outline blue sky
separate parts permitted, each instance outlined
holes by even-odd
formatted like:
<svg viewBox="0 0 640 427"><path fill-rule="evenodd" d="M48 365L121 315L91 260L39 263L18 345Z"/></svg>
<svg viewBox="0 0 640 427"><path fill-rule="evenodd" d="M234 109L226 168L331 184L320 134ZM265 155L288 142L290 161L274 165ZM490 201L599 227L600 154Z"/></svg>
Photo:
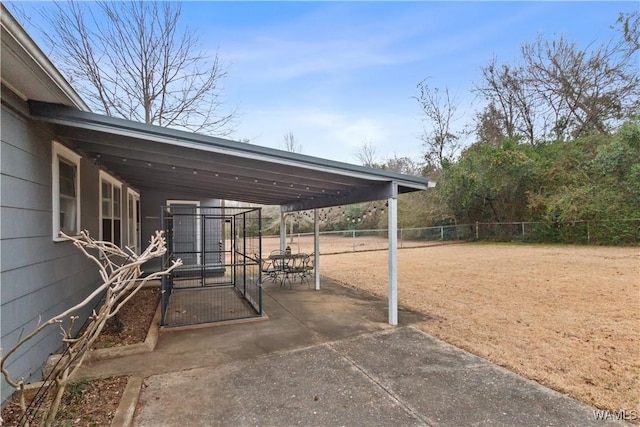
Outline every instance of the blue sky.
<svg viewBox="0 0 640 427"><path fill-rule="evenodd" d="M249 138L251 143L283 149L285 133L292 132L305 154L357 164L356 152L365 141L375 145L379 160L395 155L420 159L422 124L417 102L411 97L417 95L416 85L427 76L431 86L448 87L459 105L457 125L461 126L473 115L471 86L479 81L480 69L495 56L502 62L516 61L521 43L534 41L539 33L549 39L562 34L582 47L606 42L614 33L610 28L620 13L638 10L638 1L616 2L505 2L420 2L215 2L195 1L183 3L183 21L199 35L202 50L219 53L229 68L229 76L224 82L224 97L229 105L238 106L240 115L233 138ZM21 3L27 10L30 3Z"/></svg>

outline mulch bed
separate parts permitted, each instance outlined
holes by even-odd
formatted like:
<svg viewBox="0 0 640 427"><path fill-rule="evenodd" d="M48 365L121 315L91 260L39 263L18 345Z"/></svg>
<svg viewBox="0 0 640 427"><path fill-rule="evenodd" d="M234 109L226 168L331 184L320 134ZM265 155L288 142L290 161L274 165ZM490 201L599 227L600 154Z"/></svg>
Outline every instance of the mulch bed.
<svg viewBox="0 0 640 427"><path fill-rule="evenodd" d="M144 342L152 320L154 316L160 300L161 290L157 287L140 289L122 308L116 315L106 323L104 329L94 342L92 348L97 349L124 346Z"/></svg>
<svg viewBox="0 0 640 427"><path fill-rule="evenodd" d="M68 385L63 396L60 408L53 426L109 426L117 409L129 377L112 378L88 381L79 381ZM25 425L25 420L20 420L21 414L18 402L11 400L2 411L3 425L12 426ZM34 425L38 425L38 418L32 421Z"/></svg>
<svg viewBox="0 0 640 427"><path fill-rule="evenodd" d="M108 426L113 418L127 383L128 377L113 378L76 382L68 385L62 400L61 406L54 425L59 426ZM104 329L93 345L93 349L123 346L144 342L151 323L159 303L161 293L158 287L140 289L122 308L118 314L107 322ZM20 419L20 409L17 401L11 400L2 410L2 426L18 426Z"/></svg>

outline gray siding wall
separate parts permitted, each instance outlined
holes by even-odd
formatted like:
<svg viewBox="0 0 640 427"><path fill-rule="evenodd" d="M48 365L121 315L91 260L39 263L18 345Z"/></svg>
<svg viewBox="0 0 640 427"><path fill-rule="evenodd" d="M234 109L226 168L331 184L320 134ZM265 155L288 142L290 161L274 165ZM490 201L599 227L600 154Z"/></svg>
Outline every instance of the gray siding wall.
<svg viewBox="0 0 640 427"><path fill-rule="evenodd" d="M25 103L15 97L7 88L2 87L0 166L0 315L1 345L4 352L10 349L20 338L33 330L39 322L50 318L85 298L100 282L96 267L70 242L54 242L52 238L52 185L51 180L52 140L64 141L56 137L51 126L29 120ZM51 353L59 351L61 342L59 326L51 326L14 353L7 366L13 378L24 378L30 381L41 380L43 364ZM81 227L97 238L99 231L99 170L90 160L82 159L80 166ZM2 380L2 403L13 390ZM87 310L80 319L86 318Z"/></svg>
<svg viewBox="0 0 640 427"><path fill-rule="evenodd" d="M141 200L141 243L143 248L148 245L150 237L158 230L162 229L161 218L161 207L166 205L168 200L181 200L196 201L200 202L200 206L213 207L220 207L222 202L218 199L206 199L195 197L191 197L187 194L183 194L171 193L158 190L143 189L140 194ZM159 259L149 261L144 267L145 272L151 272L160 270L161 261Z"/></svg>
<svg viewBox="0 0 640 427"><path fill-rule="evenodd" d="M101 282L95 266L70 242L54 242L52 238L52 184L51 180L52 140L57 141L73 148L73 141L66 141L56 136L52 126L29 119L27 105L3 85L2 95L0 142L0 345L5 353L23 336L31 332L39 323L56 315L85 298ZM51 326L18 350L10 359L7 367L13 378L24 378L29 381L41 380L42 368L49 355L60 350L61 343L59 326ZM99 234L99 169L91 160L82 158L80 168L81 226L97 238ZM220 200L192 198L184 194L172 194L156 190L140 191L141 209L141 247L146 247L152 234L160 228L160 208L169 200L198 200L202 206L220 206ZM127 184L122 185L122 241L126 243L127 217ZM1 398L3 403L13 390L2 380ZM161 264L158 260L144 269L150 272ZM92 305L83 313L78 313L83 320L90 311Z"/></svg>

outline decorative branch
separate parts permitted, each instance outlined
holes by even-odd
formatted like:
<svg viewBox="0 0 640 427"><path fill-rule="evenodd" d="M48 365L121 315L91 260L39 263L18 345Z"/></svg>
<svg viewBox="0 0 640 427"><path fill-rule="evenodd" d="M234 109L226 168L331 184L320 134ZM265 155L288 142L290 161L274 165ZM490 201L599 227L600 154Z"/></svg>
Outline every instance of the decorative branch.
<svg viewBox="0 0 640 427"><path fill-rule="evenodd" d="M61 232L62 236L68 239L89 259L97 265L103 283L95 289L79 303L39 325L30 333L18 341L0 360L0 370L7 383L19 392L23 417L27 409L24 396L24 379L12 379L5 365L9 357L19 348L49 326L56 324L60 325L64 352L61 360L53 369L49 376L54 385L51 392L54 397L51 406L45 412L45 425L51 425L57 412L66 384L84 361L87 351L100 334L108 319L112 318L135 294L140 289L150 281L158 279L168 274L183 263L180 259L172 261L171 265L163 271L152 273L143 278L141 266L153 258L160 257L166 253L166 242L162 231L156 231L146 249L139 256L129 248L122 249L110 242L94 240L87 231L82 231L80 238L70 237ZM93 310L84 329L74 338L74 326L79 318L75 313L79 312L104 292L104 302L97 312Z"/></svg>

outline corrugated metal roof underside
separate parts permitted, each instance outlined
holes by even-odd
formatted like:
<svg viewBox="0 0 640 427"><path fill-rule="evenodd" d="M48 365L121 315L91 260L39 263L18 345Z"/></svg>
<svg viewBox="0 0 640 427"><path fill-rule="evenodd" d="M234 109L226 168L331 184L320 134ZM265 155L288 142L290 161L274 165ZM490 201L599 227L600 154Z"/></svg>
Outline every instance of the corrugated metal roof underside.
<svg viewBox="0 0 640 427"><path fill-rule="evenodd" d="M138 189L161 189L194 197L215 198L270 205L281 205L287 210L294 210L341 205L370 200L378 200L390 197L396 184L399 193L427 189L428 179L338 162L212 137L109 117L57 105L31 101L30 110L33 118L56 124L56 133L70 142L104 168Z"/></svg>

